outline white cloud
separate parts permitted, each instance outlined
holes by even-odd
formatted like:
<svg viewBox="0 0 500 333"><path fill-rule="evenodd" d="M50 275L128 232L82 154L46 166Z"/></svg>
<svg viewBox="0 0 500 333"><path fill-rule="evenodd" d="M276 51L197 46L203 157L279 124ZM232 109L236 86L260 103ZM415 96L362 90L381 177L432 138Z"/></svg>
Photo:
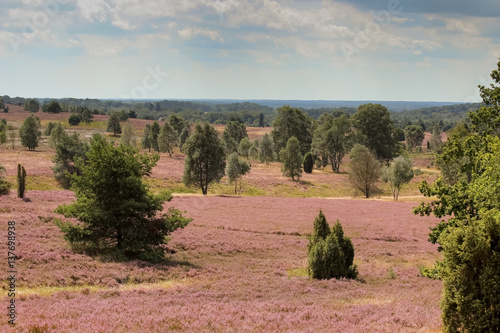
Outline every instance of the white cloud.
<svg viewBox="0 0 500 333"><path fill-rule="evenodd" d="M204 36L209 38L214 41L218 40L222 42L223 38L220 36L218 32L208 29L195 28L191 27L186 28L178 31L179 36L183 39L190 39L196 36Z"/></svg>

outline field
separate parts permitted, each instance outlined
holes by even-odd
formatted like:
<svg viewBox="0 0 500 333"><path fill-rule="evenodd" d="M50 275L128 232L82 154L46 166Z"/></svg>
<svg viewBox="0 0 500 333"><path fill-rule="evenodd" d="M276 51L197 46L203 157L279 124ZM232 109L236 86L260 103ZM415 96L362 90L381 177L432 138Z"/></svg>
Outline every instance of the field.
<svg viewBox="0 0 500 333"><path fill-rule="evenodd" d="M194 219L185 229L175 231L168 246L172 253L163 264L140 262L109 262L72 252L53 221L59 216L52 211L59 205L74 200L73 192L61 189L53 179L51 170L53 150L44 143L34 152L28 152L17 143L14 150L7 144L0 148L0 161L7 169L8 179L14 183L17 163L25 165L28 176L27 200L16 199L14 190L9 196L0 197L0 220L16 220L17 240L17 324L15 329L9 329L5 320L0 322L1 332L155 332L178 331L207 332L438 332L441 328L439 303L442 283L422 277L418 268L431 265L440 257L436 247L427 241L429 229L439 221L413 215L410 210L422 200L418 193L418 184L423 178L431 182L437 177L430 154L414 156L415 166L425 171L404 188L401 202L393 202L386 184L378 184L380 191L374 199L356 199L347 182L346 165L342 165L341 174L335 174L328 168L317 170L295 182L283 177L277 163L266 165L253 160L251 173L243 178L242 195L234 196L234 187L223 180L209 189L210 196L200 196L198 189L186 188L181 182L184 156L178 152L170 158L163 153L148 182L155 192L165 188L173 190L175 198L164 207L173 206L184 211L185 215ZM359 276L356 280L314 281L307 277L307 238L320 208L332 225L339 218L345 232L353 241ZM84 136L103 131L104 116L98 116L92 126L74 128ZM12 107L6 121L18 127L25 113ZM42 122L65 119L62 114L53 116L43 115ZM264 135L263 129L251 129L254 138ZM138 132L146 120L133 120ZM4 292L1 304L7 304L8 298ZM2 243L0 251L7 253L6 243ZM7 289L7 281L2 279L2 288ZM1 232L5 234L7 229L4 221Z"/></svg>

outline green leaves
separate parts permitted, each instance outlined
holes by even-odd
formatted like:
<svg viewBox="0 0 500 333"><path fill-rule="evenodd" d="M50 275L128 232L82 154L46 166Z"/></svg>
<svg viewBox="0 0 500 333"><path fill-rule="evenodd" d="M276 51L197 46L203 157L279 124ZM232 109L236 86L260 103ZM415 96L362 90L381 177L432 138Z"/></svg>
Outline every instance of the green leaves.
<svg viewBox="0 0 500 333"><path fill-rule="evenodd" d="M294 181L296 177L299 181L302 174L302 160L303 158L301 154L299 142L296 137L292 136L288 141L286 147L280 151L280 159L282 163L282 171L283 175L291 177Z"/></svg>
<svg viewBox="0 0 500 333"><path fill-rule="evenodd" d="M41 126L39 118L31 114L30 116L26 117L24 121L19 130L19 135L21 140L21 144L26 147L31 151L35 150L36 147L38 147L39 139L42 134L40 130Z"/></svg>

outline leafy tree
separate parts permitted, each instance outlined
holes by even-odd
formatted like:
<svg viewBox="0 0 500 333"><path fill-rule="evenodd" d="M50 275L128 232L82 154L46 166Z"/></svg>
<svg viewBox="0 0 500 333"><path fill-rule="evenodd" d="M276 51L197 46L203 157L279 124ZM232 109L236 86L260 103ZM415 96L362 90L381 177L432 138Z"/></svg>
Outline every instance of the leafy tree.
<svg viewBox="0 0 500 333"><path fill-rule="evenodd" d="M299 181L302 174L302 160L303 158L300 152L300 146L299 142L296 137L291 137L288 141L286 147L281 150L280 154L280 158L282 162L282 171L283 175L291 177L294 181L296 177Z"/></svg>
<svg viewBox="0 0 500 333"><path fill-rule="evenodd" d="M17 190L18 198L24 198L24 196L26 189L26 172L24 166L21 166L21 164L18 164L17 171L17 176L18 188Z"/></svg>
<svg viewBox="0 0 500 333"><path fill-rule="evenodd" d="M331 119L324 119L328 117L323 117L324 123L316 129L313 144L314 151L317 155L321 155L323 159L330 163L334 172L339 172L342 160L349 150L351 146L351 125L349 120L344 114L342 116L334 119L330 115Z"/></svg>
<svg viewBox="0 0 500 333"><path fill-rule="evenodd" d="M4 166L0 164L0 196L7 195L10 193L11 185L5 178L6 174L6 170Z"/></svg>
<svg viewBox="0 0 500 333"><path fill-rule="evenodd" d="M242 156L248 158L249 154L249 150L252 145L252 144L247 137L244 137L240 142L238 148L238 153Z"/></svg>
<svg viewBox="0 0 500 333"><path fill-rule="evenodd" d="M356 144L351 151L349 155L351 160L350 164L349 179L354 188L356 188L364 194L366 198L369 198L373 186L378 180L380 176L380 164L374 155L364 145Z"/></svg>
<svg viewBox="0 0 500 333"><path fill-rule="evenodd" d="M258 159L259 155L259 151L257 147L253 144L252 145L248 150L248 154L250 158L250 159L254 160Z"/></svg>
<svg viewBox="0 0 500 333"><path fill-rule="evenodd" d="M92 111L86 107L77 107L77 109L76 110L81 119L81 121L86 122L84 123L89 124L92 122L93 116Z"/></svg>
<svg viewBox="0 0 500 333"><path fill-rule="evenodd" d="M237 152L238 148L238 143L230 136L229 132L225 131L224 130L222 137L222 143L223 143L226 155L228 156L234 152Z"/></svg>
<svg viewBox="0 0 500 333"><path fill-rule="evenodd" d="M81 116L78 114L71 114L68 119L68 123L72 126L78 126L82 120Z"/></svg>
<svg viewBox="0 0 500 333"><path fill-rule="evenodd" d="M15 141L16 135L15 131L11 130L9 133L9 138L11 142L12 148L13 150L15 147Z"/></svg>
<svg viewBox="0 0 500 333"><path fill-rule="evenodd" d="M27 111L34 112L32 113L38 112L40 108L40 104L34 99L29 99L24 105L24 109Z"/></svg>
<svg viewBox="0 0 500 333"><path fill-rule="evenodd" d="M52 130L56 125L58 123L54 122L49 122L46 127L44 133L43 131L43 135L48 136L50 136Z"/></svg>
<svg viewBox="0 0 500 333"><path fill-rule="evenodd" d="M7 142L7 127L6 122L0 122L0 145L2 145ZM1 172L1 168L0 170Z"/></svg>
<svg viewBox="0 0 500 333"><path fill-rule="evenodd" d="M3 111L4 113L8 113L10 109L8 106L5 106L4 110Z"/></svg>
<svg viewBox="0 0 500 333"><path fill-rule="evenodd" d="M41 137L41 133L40 128L41 128L40 119L31 114L30 116L26 117L22 125L19 130L19 136L21 140L21 144L25 147L27 147L30 151L34 151L37 146L38 148L39 138Z"/></svg>
<svg viewBox="0 0 500 333"><path fill-rule="evenodd" d="M498 135L500 126L500 61L497 68L491 75L495 83L489 87L479 86L484 105L477 110L469 112L470 128L463 124L453 132L438 158L445 163L452 160L459 161L455 166L456 176L449 180L443 175L432 186L423 180L420 190L426 196L438 198L414 208L414 213L422 215L433 215L442 220L432 231L429 238L430 242L440 244L439 249L444 252L444 261L436 266L443 281L444 292L441 304L444 332L497 332L499 327L500 310L498 306L500 299L500 273L498 269L500 262L500 180L500 139Z"/></svg>
<svg viewBox="0 0 500 333"><path fill-rule="evenodd" d="M3 100L4 99L0 98L0 109L5 109L5 105Z"/></svg>
<svg viewBox="0 0 500 333"><path fill-rule="evenodd" d="M186 121L182 118L179 116L175 114L171 114L168 118L167 121L174 130L176 131L178 137L179 136L180 136L183 130L186 125Z"/></svg>
<svg viewBox="0 0 500 333"><path fill-rule="evenodd" d="M441 133L442 133L440 128L438 124L434 125L432 129L431 143L431 149L435 150L435 151L439 150L442 146L443 143L441 137Z"/></svg>
<svg viewBox="0 0 500 333"><path fill-rule="evenodd" d="M200 186L204 195L207 194L209 184L213 182L218 182L224 175L226 165L224 147L215 129L207 123L203 125L197 124L193 133L186 142L183 148L186 154L183 182L186 186L195 185Z"/></svg>
<svg viewBox="0 0 500 333"><path fill-rule="evenodd" d="M137 114L134 110L130 110L128 114L128 118L132 118L133 119L137 118Z"/></svg>
<svg viewBox="0 0 500 333"><path fill-rule="evenodd" d="M258 127L264 127L264 115L265 114L261 113L259 115L259 120Z"/></svg>
<svg viewBox="0 0 500 333"><path fill-rule="evenodd" d="M123 127L122 136L121 134L120 140L121 144L125 145L126 146L130 146L135 147L136 145L136 140L134 130L132 124L128 121L126 121Z"/></svg>
<svg viewBox="0 0 500 333"><path fill-rule="evenodd" d="M159 157L158 155L141 155L136 148L125 146L114 147L100 135L94 135L90 142L90 149L87 155L87 162L77 158L76 166L82 171L81 175L72 175L73 187L76 197L76 202L58 207L57 212L62 213L67 217L76 217L81 224L66 222L58 225L65 234L65 238L77 249L96 254L111 254L115 257L134 258L157 261L163 258L165 250L164 246L167 236L176 229L185 227L191 219L184 218L178 210L171 209L165 214L161 214L163 201L172 199L168 192L153 196L142 177L149 176Z"/></svg>
<svg viewBox="0 0 500 333"><path fill-rule="evenodd" d="M357 112L351 117L358 143L362 144L375 154L378 159L388 161L392 159L397 154L399 147L398 139L394 137L394 125L387 108L379 104L370 104L359 105Z"/></svg>
<svg viewBox="0 0 500 333"><path fill-rule="evenodd" d="M224 132L227 132L232 139L238 144L240 143L243 138L248 138L248 135L246 130L246 126L242 123L238 121L228 121L225 128Z"/></svg>
<svg viewBox="0 0 500 333"><path fill-rule="evenodd" d="M399 193L401 188L403 184L407 183L414 177L413 170L413 166L412 162L407 155L403 155L405 156L400 156L394 159L389 167L385 166L382 170L382 180L390 185L393 196L395 201L399 200L398 199Z"/></svg>
<svg viewBox="0 0 500 333"><path fill-rule="evenodd" d="M55 114L58 113L62 112L62 109L58 101L57 100L53 100L48 103L44 104L42 108L42 112L53 113Z"/></svg>
<svg viewBox="0 0 500 333"><path fill-rule="evenodd" d="M188 139L191 134L190 124L189 123L185 123L185 125L179 137L179 146L181 151L184 152L183 147L185 143Z"/></svg>
<svg viewBox="0 0 500 333"><path fill-rule="evenodd" d="M160 152L168 152L170 157L172 155L173 149L177 144L178 135L175 129L171 126L169 122L164 122L163 126L161 128L160 133L158 137L158 143Z"/></svg>
<svg viewBox="0 0 500 333"><path fill-rule="evenodd" d="M259 145L260 145L259 158L261 162L265 162L267 166L268 163L276 159L275 158L274 147L274 143L271 137L266 133L262 138L262 139Z"/></svg>
<svg viewBox="0 0 500 333"><path fill-rule="evenodd" d="M311 152L309 152L304 156L303 163L303 168L304 172L311 174L313 170L314 164L314 158Z"/></svg>
<svg viewBox="0 0 500 333"><path fill-rule="evenodd" d="M288 140L293 136L297 138L300 144L300 150L303 155L309 151L310 151L312 139L312 121L310 117L301 110L297 108L291 108L288 104L278 109L278 115L273 122L273 126L274 128L271 134L275 147L275 151L278 152L287 145Z"/></svg>
<svg viewBox="0 0 500 333"><path fill-rule="evenodd" d="M410 151L414 149L413 148L421 146L423 141L425 137L425 134L422 128L422 127L414 125L410 125L405 128L405 136L408 147Z"/></svg>
<svg viewBox="0 0 500 333"><path fill-rule="evenodd" d="M344 236L343 230L338 220L331 230L321 209L319 215L314 222L314 230L308 246L308 256L309 266L308 270L310 278L319 279L344 278L355 279L358 273L356 265L353 264L354 256L354 248L350 239Z"/></svg>
<svg viewBox="0 0 500 333"><path fill-rule="evenodd" d="M107 131L113 133L113 136L117 136L116 135L121 133L122 131L120 124L120 121L117 115L115 114L114 114L110 116L110 117L107 124Z"/></svg>
<svg viewBox="0 0 500 333"><path fill-rule="evenodd" d="M230 183L234 182L235 186L235 194L237 194L237 183L239 179L250 171L251 167L250 163L239 159L238 153L234 152L229 156L226 171L226 175L228 178ZM241 181L240 186L241 188Z"/></svg>
<svg viewBox="0 0 500 333"><path fill-rule="evenodd" d="M152 147L151 140L152 135L151 132L151 126L150 124L146 124L144 129L142 141L142 146L145 150L147 148L149 151L150 152Z"/></svg>
<svg viewBox="0 0 500 333"><path fill-rule="evenodd" d="M68 136L65 130L63 125L61 123L57 123L53 128L50 135L49 143L52 148L54 148L60 143L64 142L64 141Z"/></svg>
<svg viewBox="0 0 500 333"><path fill-rule="evenodd" d="M90 148L86 142L81 141L76 133L69 136L67 134L62 141L57 143L55 150L55 156L52 161L56 165L52 168L54 177L59 184L65 189L69 189L71 185L71 176L74 174L81 175L81 171L74 162L79 159L85 162L86 160L86 154Z"/></svg>
<svg viewBox="0 0 500 333"><path fill-rule="evenodd" d="M151 129L149 133L150 136L149 141L150 139L151 148L156 151L158 152L160 151L158 143L158 138L160 131L160 127L157 121L154 121L152 125L151 124Z"/></svg>

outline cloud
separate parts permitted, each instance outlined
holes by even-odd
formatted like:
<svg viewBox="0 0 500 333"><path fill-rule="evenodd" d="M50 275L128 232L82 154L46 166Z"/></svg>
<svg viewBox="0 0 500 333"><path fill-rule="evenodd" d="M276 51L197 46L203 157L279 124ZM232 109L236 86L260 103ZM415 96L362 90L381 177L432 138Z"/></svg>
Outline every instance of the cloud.
<svg viewBox="0 0 500 333"><path fill-rule="evenodd" d="M208 29L195 28L191 27L186 28L178 31L179 36L183 39L190 39L196 36L204 36L211 39L212 41L216 41L217 40L222 42L224 38L220 37L220 36L218 32Z"/></svg>

